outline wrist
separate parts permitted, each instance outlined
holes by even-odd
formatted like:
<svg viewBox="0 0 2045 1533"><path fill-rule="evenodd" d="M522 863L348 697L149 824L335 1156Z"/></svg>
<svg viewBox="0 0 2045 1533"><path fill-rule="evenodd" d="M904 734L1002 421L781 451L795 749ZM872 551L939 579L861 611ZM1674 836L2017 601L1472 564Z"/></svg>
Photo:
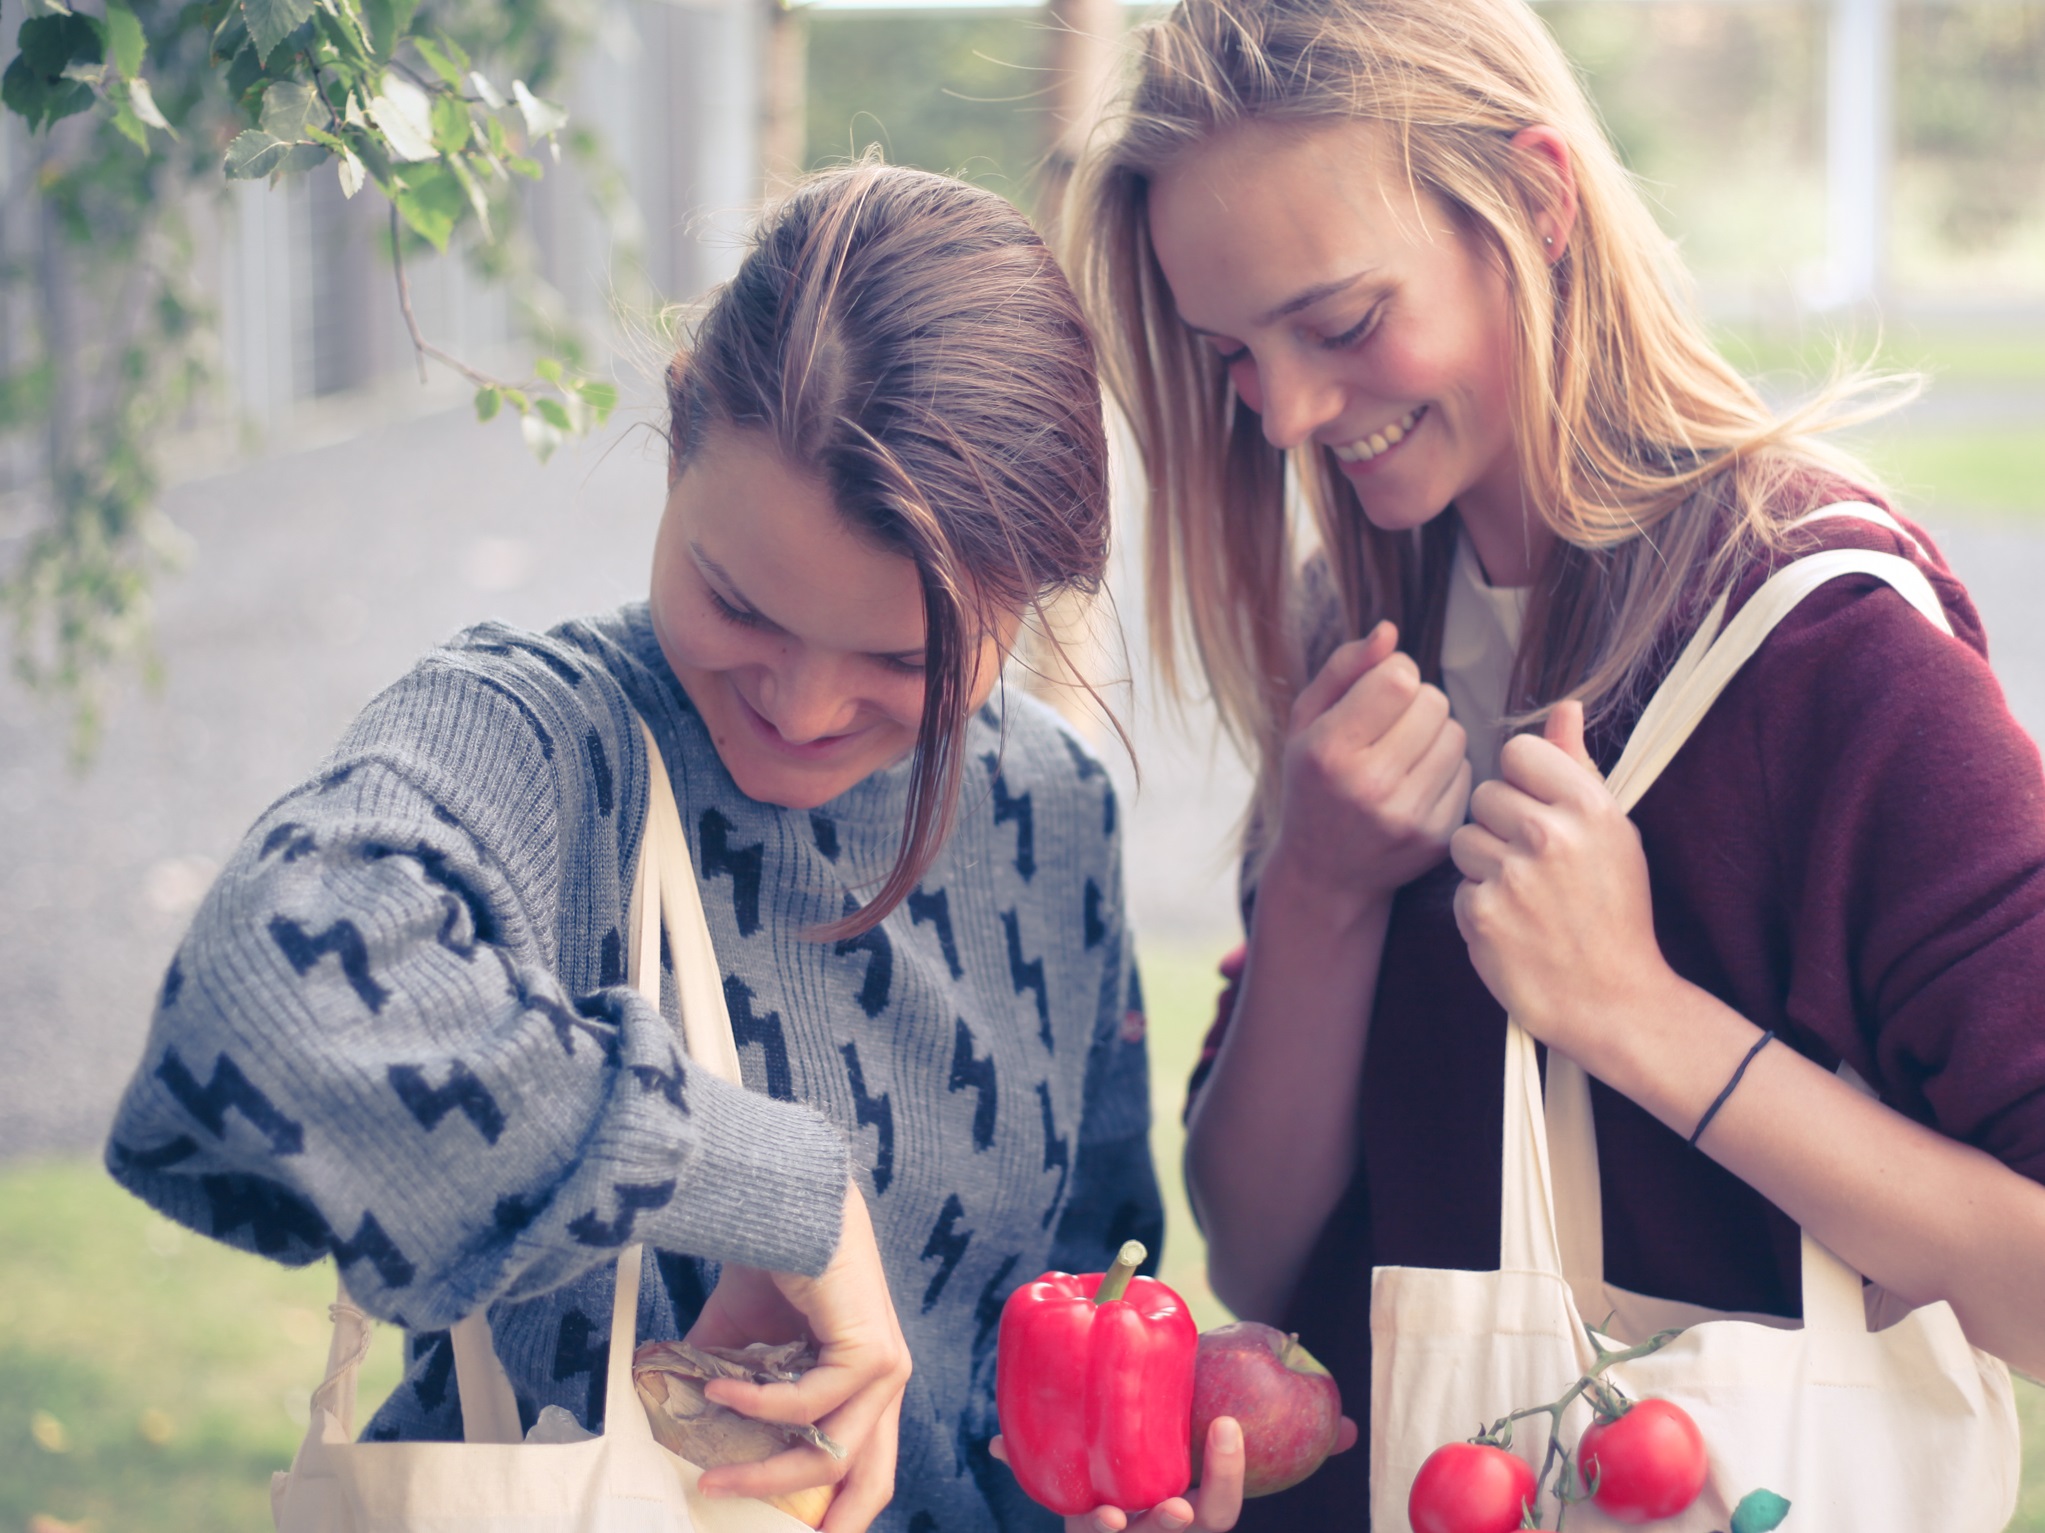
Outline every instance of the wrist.
<svg viewBox="0 0 2045 1533"><path fill-rule="evenodd" d="M1396 889L1380 890L1362 881L1330 879L1279 847L1266 862L1256 886L1257 920L1268 909L1291 930L1320 933L1336 941L1374 930L1381 931L1389 915Z"/></svg>
<svg viewBox="0 0 2045 1533"><path fill-rule="evenodd" d="M1751 1042L1753 1026L1662 962L1637 982L1606 1002L1607 1013L1579 1049L1568 1049L1587 1072L1686 1135L1702 1107L1695 1099L1703 1079L1718 1080L1717 1059L1730 1050L1735 1056Z"/></svg>

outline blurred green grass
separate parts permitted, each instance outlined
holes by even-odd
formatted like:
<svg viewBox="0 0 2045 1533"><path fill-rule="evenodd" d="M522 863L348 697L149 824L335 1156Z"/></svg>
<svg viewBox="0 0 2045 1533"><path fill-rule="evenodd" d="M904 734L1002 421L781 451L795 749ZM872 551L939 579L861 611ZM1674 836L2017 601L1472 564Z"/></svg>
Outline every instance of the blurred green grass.
<svg viewBox="0 0 2045 1533"><path fill-rule="evenodd" d="M39 1516L102 1533L261 1533L270 1526L266 1492L270 1473L287 1465L302 1429L306 1397L323 1369L331 1268L284 1269L183 1232L127 1196L90 1161L54 1160L0 1166L0 1533L27 1533ZM1155 1148L1169 1216L1162 1275L1187 1298L1204 1328L1229 1318L1205 1282L1203 1247L1187 1211L1179 1170L1181 1094L1218 990L1217 949L1155 946L1144 953L1143 972L1151 1022ZM2019 1382L2026 1438L2026 1489L2013 1530L2045 1533L2045 1389ZM384 1328L362 1381L363 1414L393 1386L400 1370L396 1334ZM165 1412L172 1428L167 1440L151 1442L144 1412Z"/></svg>
<svg viewBox="0 0 2045 1533"><path fill-rule="evenodd" d="M1714 334L1723 354L1780 400L1804 397L1836 371L1865 364L1879 371L1915 372L1924 379L1926 406L1850 430L1843 440L1883 477L1905 511L1936 523L1951 517L2045 516L2045 328L2033 323L1990 328L1975 324L1904 324L1879 331L1827 325L1724 327Z"/></svg>

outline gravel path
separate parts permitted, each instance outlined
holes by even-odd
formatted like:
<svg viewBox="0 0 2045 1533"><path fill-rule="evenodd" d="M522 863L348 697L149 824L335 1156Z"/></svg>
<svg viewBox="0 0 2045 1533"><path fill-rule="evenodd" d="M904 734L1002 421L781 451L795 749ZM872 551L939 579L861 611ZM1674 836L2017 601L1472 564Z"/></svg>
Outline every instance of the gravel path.
<svg viewBox="0 0 2045 1533"><path fill-rule="evenodd" d="M175 489L166 509L193 544L190 570L162 582L158 628L167 681L155 696L131 687L115 708L98 762L81 778L66 767L66 719L9 680L0 680L0 939L8 1065L0 1074L0 1157L94 1147L139 1052L154 990L197 899L240 834L270 799L314 766L355 711L430 645L483 616L538 626L639 595L662 490L662 463L649 432L624 430L536 469L507 428L478 429L452 413L372 428L347 440L257 462ZM1131 801L1127 863L1135 929L1148 942L1215 947L1233 930L1228 836L1245 789L1229 753L1137 709L1134 725L1146 786L1134 794L1125 764L1116 766ZM1983 608L2015 713L2035 737L2045 730L2045 525L1953 521L1933 528Z"/></svg>

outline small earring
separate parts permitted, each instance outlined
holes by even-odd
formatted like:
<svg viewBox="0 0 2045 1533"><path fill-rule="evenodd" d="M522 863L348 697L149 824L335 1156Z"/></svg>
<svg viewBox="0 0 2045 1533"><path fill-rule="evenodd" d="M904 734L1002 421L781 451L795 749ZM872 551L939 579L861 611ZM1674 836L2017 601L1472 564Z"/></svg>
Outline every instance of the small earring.
<svg viewBox="0 0 2045 1533"><path fill-rule="evenodd" d="M1545 247L1552 247L1554 242L1552 236L1544 236L1543 242Z"/></svg>

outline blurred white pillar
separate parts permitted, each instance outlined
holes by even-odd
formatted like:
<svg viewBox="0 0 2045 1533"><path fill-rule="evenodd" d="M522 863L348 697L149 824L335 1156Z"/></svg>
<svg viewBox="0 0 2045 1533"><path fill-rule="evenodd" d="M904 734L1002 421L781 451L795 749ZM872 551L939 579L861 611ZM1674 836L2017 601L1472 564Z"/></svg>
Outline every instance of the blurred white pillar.
<svg viewBox="0 0 2045 1533"><path fill-rule="evenodd" d="M1826 136L1827 168L1827 268L1818 300L1821 307L1847 307L1872 303L1880 297L1886 280L1890 164L1893 146L1894 52L1895 0L1830 0Z"/></svg>
<svg viewBox="0 0 2045 1533"><path fill-rule="evenodd" d="M297 180L288 177L274 188L266 182L238 182L231 191L232 229L224 248L222 305L223 343L232 410L242 418L268 430L288 420L297 394L297 308L294 225L300 211Z"/></svg>

